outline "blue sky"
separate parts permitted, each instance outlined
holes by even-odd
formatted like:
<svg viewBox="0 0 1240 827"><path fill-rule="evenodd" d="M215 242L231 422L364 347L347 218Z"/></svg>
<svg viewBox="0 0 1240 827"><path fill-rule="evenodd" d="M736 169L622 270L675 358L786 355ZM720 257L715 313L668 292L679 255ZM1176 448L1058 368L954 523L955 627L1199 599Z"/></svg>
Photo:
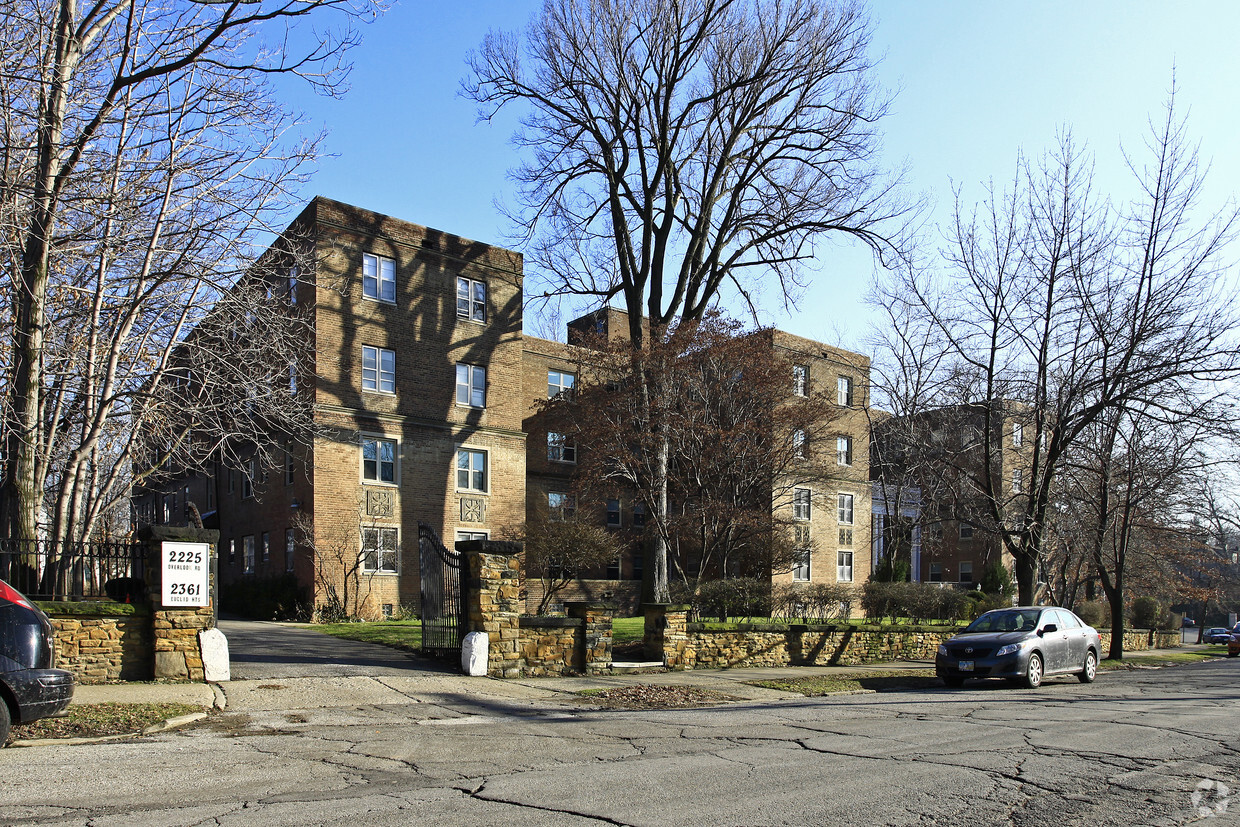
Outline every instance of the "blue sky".
<svg viewBox="0 0 1240 827"><path fill-rule="evenodd" d="M947 219L955 184L969 201L979 197L984 180L1010 180L1018 150L1034 156L1054 143L1057 132L1067 125L1097 156L1098 182L1118 199L1132 195L1119 147L1140 150L1148 116L1160 114L1175 69L1181 111L1189 112L1189 132L1200 141L1203 157L1211 162L1209 204L1219 205L1236 194L1240 165L1236 144L1240 129L1240 3L1232 2L921 2L896 0L872 4L879 82L897 93L891 116L884 125L886 158L890 165L908 164L908 186L933 200L932 222ZM355 68L344 100L321 99L291 86L285 96L311 126L328 129L328 152L303 193L306 200L320 194L476 240L505 244L510 230L493 202L512 202L508 170L517 160L509 140L516 120L478 125L474 105L458 95L466 53L477 46L488 29L521 29L541 3L521 0L452 3L429 1L398 3L362 32L365 41L350 54ZM867 251L835 243L824 245L820 267L795 313L785 313L774 295L769 297L765 322L804 336L862 349L870 314L863 300L875 270Z"/></svg>

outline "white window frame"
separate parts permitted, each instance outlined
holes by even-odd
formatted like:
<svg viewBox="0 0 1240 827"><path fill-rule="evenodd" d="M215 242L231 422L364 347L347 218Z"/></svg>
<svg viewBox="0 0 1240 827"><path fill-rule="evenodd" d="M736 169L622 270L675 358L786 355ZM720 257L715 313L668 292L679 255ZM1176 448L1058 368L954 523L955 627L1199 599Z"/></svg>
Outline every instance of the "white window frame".
<svg viewBox="0 0 1240 827"><path fill-rule="evenodd" d="M972 524L965 522L960 522L958 528L958 538L962 540L968 539L972 539L974 535L974 527Z"/></svg>
<svg viewBox="0 0 1240 827"><path fill-rule="evenodd" d="M792 366L793 380L793 392L795 396L808 397L809 370L809 366L804 364L795 364Z"/></svg>
<svg viewBox="0 0 1240 827"><path fill-rule="evenodd" d="M853 582L854 576L854 552L850 550L842 549L837 551L837 582Z"/></svg>
<svg viewBox="0 0 1240 827"><path fill-rule="evenodd" d="M648 515L644 503L638 502L633 504L631 515L631 526L635 528L645 528Z"/></svg>
<svg viewBox="0 0 1240 827"><path fill-rule="evenodd" d="M792 577L795 582L810 582L812 575L812 554L810 548L798 548L793 551L793 560Z"/></svg>
<svg viewBox="0 0 1240 827"><path fill-rule="evenodd" d="M854 525L855 512L854 514L855 499L853 494L845 492L837 492L837 523L840 525Z"/></svg>
<svg viewBox="0 0 1240 827"><path fill-rule="evenodd" d="M1016 468L1012 470L1011 488L1012 492L1018 494L1023 493L1023 468Z"/></svg>
<svg viewBox="0 0 1240 827"><path fill-rule="evenodd" d="M489 290L487 282L462 276L457 276L457 317L464 320L483 324L487 323L487 313ZM477 289L481 288L481 300L477 294ZM464 295L461 294L464 287Z"/></svg>
<svg viewBox="0 0 1240 827"><path fill-rule="evenodd" d="M396 268L394 259L363 252L363 297L370 300L388 304L396 304Z"/></svg>
<svg viewBox="0 0 1240 827"><path fill-rule="evenodd" d="M485 408L487 391L486 372L486 366L457 362L456 367L456 384L455 401L456 405L475 408Z"/></svg>
<svg viewBox="0 0 1240 827"><path fill-rule="evenodd" d="M576 502L574 494L562 492L547 492L548 511L551 520L560 521L572 518L575 513Z"/></svg>
<svg viewBox="0 0 1240 827"><path fill-rule="evenodd" d="M1012 446L1019 449L1023 443L1023 425L1019 422L1014 422L1012 425Z"/></svg>
<svg viewBox="0 0 1240 827"><path fill-rule="evenodd" d="M853 399L854 387L852 378L847 376L837 376L837 405L843 407L851 407L853 404Z"/></svg>
<svg viewBox="0 0 1240 827"><path fill-rule="evenodd" d="M270 557L270 533L265 531L261 533L261 560L265 563L269 561Z"/></svg>
<svg viewBox="0 0 1240 827"><path fill-rule="evenodd" d="M933 562L929 564L927 576L927 582L943 582L943 571L941 563Z"/></svg>
<svg viewBox="0 0 1240 827"><path fill-rule="evenodd" d="M548 399L552 399L562 393L566 393L571 394L576 384L576 374L566 371L548 369ZM553 376L558 378L553 382Z"/></svg>
<svg viewBox="0 0 1240 827"><path fill-rule="evenodd" d="M809 521L812 517L812 491L808 488L793 488L793 519L800 521Z"/></svg>
<svg viewBox="0 0 1240 827"><path fill-rule="evenodd" d="M475 540L489 540L489 530L473 530L459 529L455 531L456 542Z"/></svg>
<svg viewBox="0 0 1240 827"><path fill-rule="evenodd" d="M454 469L455 474L456 490L480 493L488 493L490 474L488 450L467 446L458 446L456 453L456 463ZM475 486L476 476L479 472L483 478L481 487ZM466 475L466 485L461 484L461 473ZM481 468L476 467L475 462L481 456ZM466 464L462 466L462 459L466 459Z"/></svg>
<svg viewBox="0 0 1240 827"><path fill-rule="evenodd" d="M391 349L367 345L362 345L362 390L368 392L391 394L395 394L395 352ZM390 366L385 368L385 361L390 362ZM366 366L369 360L371 367Z"/></svg>
<svg viewBox="0 0 1240 827"><path fill-rule="evenodd" d="M806 459L806 451L807 439L805 429L798 428L793 430L792 435L792 448L794 458L801 459Z"/></svg>
<svg viewBox="0 0 1240 827"><path fill-rule="evenodd" d="M844 467L851 467L853 460L853 438L849 435L837 436L837 465Z"/></svg>
<svg viewBox="0 0 1240 827"><path fill-rule="evenodd" d="M287 528L285 532L285 572L294 572L295 552L295 530L292 528Z"/></svg>
<svg viewBox="0 0 1240 827"><path fill-rule="evenodd" d="M360 478L364 484L398 486L400 477L399 463L400 453L398 441L381 435L371 434L361 434L359 441ZM383 479L383 468L386 463L382 457L382 449L385 444L391 446L391 468L392 480ZM374 476L367 476L367 449L369 445L374 445Z"/></svg>
<svg viewBox="0 0 1240 827"><path fill-rule="evenodd" d="M361 537L361 570L368 574L399 574L399 529L394 526L367 526L362 528ZM384 546L380 540L385 537L391 537L391 547ZM368 540L373 537L375 541L374 547L368 545ZM391 561L390 566L384 564L389 554Z"/></svg>
<svg viewBox="0 0 1240 827"><path fill-rule="evenodd" d="M247 535L243 537L243 574L253 574L255 571L255 537L252 535Z"/></svg>
<svg viewBox="0 0 1240 827"><path fill-rule="evenodd" d="M556 432L547 432L547 455L548 461L561 463L576 464L576 443L569 443L567 435Z"/></svg>

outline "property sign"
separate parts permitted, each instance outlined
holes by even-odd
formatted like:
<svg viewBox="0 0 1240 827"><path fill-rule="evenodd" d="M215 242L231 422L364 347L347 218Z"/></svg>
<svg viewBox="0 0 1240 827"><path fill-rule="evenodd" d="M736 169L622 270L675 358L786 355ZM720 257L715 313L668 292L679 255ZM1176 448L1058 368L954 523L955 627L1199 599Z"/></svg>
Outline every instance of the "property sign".
<svg viewBox="0 0 1240 827"><path fill-rule="evenodd" d="M208 585L209 581L209 562L210 546L206 543L176 542L162 542L162 605L167 606L202 607L209 605Z"/></svg>

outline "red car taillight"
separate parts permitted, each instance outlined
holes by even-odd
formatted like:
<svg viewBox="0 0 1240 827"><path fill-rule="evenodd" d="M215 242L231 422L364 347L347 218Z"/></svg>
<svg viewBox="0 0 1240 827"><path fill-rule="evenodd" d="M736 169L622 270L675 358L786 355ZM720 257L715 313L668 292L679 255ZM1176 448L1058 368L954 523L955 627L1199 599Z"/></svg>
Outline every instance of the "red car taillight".
<svg viewBox="0 0 1240 827"><path fill-rule="evenodd" d="M3 581L0 581L0 601L5 601L17 604L31 610L35 608L25 597Z"/></svg>

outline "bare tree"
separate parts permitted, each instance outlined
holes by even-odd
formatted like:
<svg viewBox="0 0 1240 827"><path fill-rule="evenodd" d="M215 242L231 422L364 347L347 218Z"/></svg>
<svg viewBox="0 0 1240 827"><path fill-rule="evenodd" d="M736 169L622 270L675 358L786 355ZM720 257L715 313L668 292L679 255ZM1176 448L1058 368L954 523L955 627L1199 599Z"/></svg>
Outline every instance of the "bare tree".
<svg viewBox="0 0 1240 827"><path fill-rule="evenodd" d="M553 429L580 445L573 487L578 502L598 502L626 491L644 505L664 494L670 499L666 518L646 526L646 539L661 531L662 544L669 549L670 567L691 591L707 579L739 574L768 578L772 572L790 571L797 551L810 550L810 542L796 539L792 507L795 488L834 478L839 471L835 439L840 411L833 398L814 387L803 398L791 395L792 362L779 353L771 330L742 331L738 324L710 314L698 323L682 322L662 344L647 342L648 366L662 365L667 374L647 374L667 390L661 401L667 411L660 431L654 433L642 425L643 391L631 372L632 348L626 339L589 341L579 351L578 382L573 394L550 399L542 409ZM670 480L663 483L660 452L666 448Z"/></svg>
<svg viewBox="0 0 1240 827"><path fill-rule="evenodd" d="M135 410L134 385L157 389L173 342L191 328L195 314L235 279L257 233L268 230L264 219L279 207L315 145L288 138L292 119L276 103L266 79L273 74L298 74L329 95L343 82L343 52L356 38L350 30L316 37L301 51L291 28L301 19L337 13L345 24L374 8L363 0L237 0L223 3L115 0L81 7L76 1L16 0L0 10L4 67L4 279L13 297L4 403L6 448L3 507L8 536L28 539L52 529L59 537L83 536L90 528L91 479L126 463L103 452L120 409ZM45 489L54 476L52 516L41 520Z"/></svg>
<svg viewBox="0 0 1240 827"><path fill-rule="evenodd" d="M1236 339L1237 322L1223 259L1238 226L1235 205L1196 217L1204 175L1170 99L1163 122L1151 122L1147 165L1128 159L1141 196L1122 208L1114 208L1094 190L1091 163L1068 135L1040 164L1021 162L1014 186L1003 195L993 191L979 210L968 212L958 203L943 275L910 271L883 288L882 301L905 304L928 317L947 359L934 355L939 370L955 377L937 404L974 404L998 413L985 421L1002 423L1011 411L1019 411L1030 448L1020 487L996 476L1007 447L988 424L981 438L986 459L967 483L981 493L992 524L1015 559L1020 601L1034 601L1040 563L1051 539L1048 527L1058 478L1092 430L1115 418L1225 426L1233 402L1227 382L1240 371Z"/></svg>
<svg viewBox="0 0 1240 827"><path fill-rule="evenodd" d="M727 288L756 309L755 289L775 284L784 302L794 301L818 240L828 234L848 234L880 252L895 250L890 240L908 209L877 165L877 125L888 105L872 85L868 21L859 4L799 0L547 0L527 31L524 49L514 35L491 33L470 60L473 75L463 86L487 120L506 105L528 106L517 142L533 156L514 173L522 192L516 219L546 296L578 296L602 305L617 298L628 312L633 358L630 373L643 392L637 421L657 435L665 426L663 366L651 365L646 343L663 341L677 322L698 320ZM656 494L649 503L658 529L646 575L656 601L669 600L666 537L668 444L655 441L652 458Z"/></svg>
<svg viewBox="0 0 1240 827"><path fill-rule="evenodd" d="M557 596L568 586L591 571L605 566L618 558L622 550L620 540L604 527L587 521L581 514L552 514L546 507L538 509L521 528L511 528L505 532L505 538L523 542L525 575L540 580L541 594L536 610L537 615L546 615Z"/></svg>

